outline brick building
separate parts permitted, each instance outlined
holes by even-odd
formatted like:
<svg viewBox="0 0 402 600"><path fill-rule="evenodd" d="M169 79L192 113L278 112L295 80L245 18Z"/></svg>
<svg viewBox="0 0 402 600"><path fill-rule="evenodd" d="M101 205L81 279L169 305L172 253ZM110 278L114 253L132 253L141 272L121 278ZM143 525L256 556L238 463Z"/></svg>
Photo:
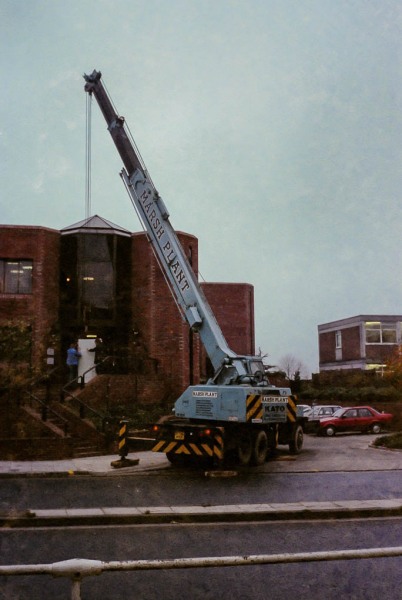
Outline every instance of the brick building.
<svg viewBox="0 0 402 600"><path fill-rule="evenodd" d="M41 371L48 365L63 370L66 350L72 340L99 335L104 339L109 352L120 356L121 372L142 377L151 384L153 379L158 380L151 393L144 392L145 401L161 401L169 393L177 395L190 384L205 380L209 371L208 360L198 338L182 318L144 233L133 233L98 216L94 216L58 231L42 227L0 225L0 328L18 322L24 324L31 340L30 365ZM250 284L214 283L201 285L230 347L242 354L254 354L254 307L253 288ZM184 232L177 234L196 275L198 271L198 239Z"/></svg>
<svg viewBox="0 0 402 600"><path fill-rule="evenodd" d="M225 336L231 349L239 354L254 355L255 351L254 308L254 287L249 284L221 283L203 283L202 288ZM213 369L205 353L205 349L201 346L201 364L204 369L201 373L201 379L204 381L213 374Z"/></svg>
<svg viewBox="0 0 402 600"><path fill-rule="evenodd" d="M361 315L318 325L318 332L320 371L339 370L343 369L376 370L382 371L386 361L402 343L402 315Z"/></svg>
<svg viewBox="0 0 402 600"><path fill-rule="evenodd" d="M32 343L31 364L36 365L43 361L47 347L53 346L59 315L59 267L60 233L44 227L18 226L20 227L3 225L0 229L0 320L2 324L17 321L25 323L30 332Z"/></svg>

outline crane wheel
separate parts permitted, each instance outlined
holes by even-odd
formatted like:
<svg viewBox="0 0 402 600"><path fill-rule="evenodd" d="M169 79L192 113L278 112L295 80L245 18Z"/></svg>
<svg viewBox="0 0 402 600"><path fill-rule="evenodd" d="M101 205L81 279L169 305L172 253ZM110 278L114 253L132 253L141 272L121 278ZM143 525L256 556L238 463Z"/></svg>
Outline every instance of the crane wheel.
<svg viewBox="0 0 402 600"><path fill-rule="evenodd" d="M188 466L190 463L189 459L188 461L188 456L175 454L174 452L167 452L166 455L167 458L172 465L179 466Z"/></svg>
<svg viewBox="0 0 402 600"><path fill-rule="evenodd" d="M247 432L242 434L241 434L237 448L238 461L241 466L247 466L250 462L252 458L253 452L253 442L251 432Z"/></svg>
<svg viewBox="0 0 402 600"><path fill-rule="evenodd" d="M267 458L268 450L269 451L267 434L262 430L256 433L253 437L253 447L252 451L251 464L255 466L259 466L264 464Z"/></svg>
<svg viewBox="0 0 402 600"><path fill-rule="evenodd" d="M293 429L289 443L289 450L291 454L298 454L302 451L303 441L303 429L301 425L296 425Z"/></svg>

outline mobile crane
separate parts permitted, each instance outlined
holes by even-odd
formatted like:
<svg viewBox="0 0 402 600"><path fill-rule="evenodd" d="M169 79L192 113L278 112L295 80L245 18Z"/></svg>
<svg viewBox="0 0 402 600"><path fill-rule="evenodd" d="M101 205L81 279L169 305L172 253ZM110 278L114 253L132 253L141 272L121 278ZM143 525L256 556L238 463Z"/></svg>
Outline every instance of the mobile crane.
<svg viewBox="0 0 402 600"><path fill-rule="evenodd" d="M176 298L178 306L191 328L198 332L214 369L214 374L206 383L188 387L175 402L174 414L163 417L154 426L155 439L154 452L164 452L172 463L194 462L208 460L220 465L229 455L242 465L261 465L279 444L288 444L291 453L298 454L303 446L302 416L297 411L296 400L289 389L269 384L261 356L241 356L230 349L189 263L169 219L169 212L153 183L123 117L118 115L101 80L101 72L95 70L89 75L84 75L86 92L94 96L104 116L110 133L124 165L120 174L133 205L144 227L158 262Z"/></svg>

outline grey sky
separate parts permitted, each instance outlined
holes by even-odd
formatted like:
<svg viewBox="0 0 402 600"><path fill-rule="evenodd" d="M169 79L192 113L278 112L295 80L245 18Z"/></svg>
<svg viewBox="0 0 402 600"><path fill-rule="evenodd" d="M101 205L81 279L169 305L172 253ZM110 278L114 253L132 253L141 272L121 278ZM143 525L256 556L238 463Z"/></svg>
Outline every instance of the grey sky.
<svg viewBox="0 0 402 600"><path fill-rule="evenodd" d="M255 286L256 344L274 365L287 353L306 363L309 372L318 371L317 324L360 314L401 312L401 260L400 241L402 170L402 3L393 0L0 0L1 77L0 168L1 191L0 222L4 224L39 225L60 229L85 217L85 96L82 75L98 68L119 112L125 116L152 177L170 212L173 227L199 237L200 271L207 281L249 282ZM92 212L136 232L141 228L118 174L122 165L94 101L92 131Z"/></svg>

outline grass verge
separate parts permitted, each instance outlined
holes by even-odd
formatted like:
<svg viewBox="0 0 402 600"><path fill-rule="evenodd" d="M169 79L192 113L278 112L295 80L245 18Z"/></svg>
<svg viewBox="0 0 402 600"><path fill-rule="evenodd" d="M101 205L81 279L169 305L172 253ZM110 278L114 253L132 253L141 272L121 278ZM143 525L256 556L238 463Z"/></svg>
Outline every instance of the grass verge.
<svg viewBox="0 0 402 600"><path fill-rule="evenodd" d="M375 439L372 445L376 447L384 447L392 449L402 449L402 432L397 432L392 434L381 436Z"/></svg>

